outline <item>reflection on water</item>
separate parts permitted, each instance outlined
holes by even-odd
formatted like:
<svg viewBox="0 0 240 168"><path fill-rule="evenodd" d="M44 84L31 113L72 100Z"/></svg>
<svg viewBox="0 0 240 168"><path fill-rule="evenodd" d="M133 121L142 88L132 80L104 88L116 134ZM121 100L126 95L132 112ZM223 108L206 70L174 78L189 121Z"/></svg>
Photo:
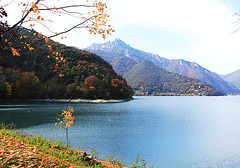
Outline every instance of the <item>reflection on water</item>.
<svg viewBox="0 0 240 168"><path fill-rule="evenodd" d="M232 97L136 97L133 101L122 103L90 104L82 103L24 102L0 103L0 122L9 123L15 122L17 128L21 128L30 133L41 134L50 139L59 139L65 143L65 131L55 126L57 114L60 114L64 107L73 106L75 113L76 119L69 131L70 141L71 148L95 147L97 151L99 151L104 154L112 153L114 149L118 153L123 155L124 159L133 162L139 152L150 165L152 164L159 167L238 167L240 162L240 96Z"/></svg>

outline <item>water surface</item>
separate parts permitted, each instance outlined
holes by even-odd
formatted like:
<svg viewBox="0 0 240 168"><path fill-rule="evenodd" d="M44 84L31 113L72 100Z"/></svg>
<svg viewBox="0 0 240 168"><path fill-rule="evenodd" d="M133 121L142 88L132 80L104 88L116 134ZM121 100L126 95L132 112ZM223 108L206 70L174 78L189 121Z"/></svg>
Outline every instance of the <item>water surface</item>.
<svg viewBox="0 0 240 168"><path fill-rule="evenodd" d="M75 112L76 119L69 132L70 142L70 146L75 149L93 147L104 155L114 151L119 154L123 155L124 160L128 162L133 162L139 152L148 163L148 166L153 165L159 167L239 167L240 163L240 96L228 96L226 97L134 97L134 100L128 102L120 103L91 104L89 103L64 103L42 102L6 102L0 104L0 122L9 123L14 122L17 128L23 129L29 133L41 134L45 137L51 139L59 139L66 143L64 129L58 128L54 125L57 116L65 107L72 106Z"/></svg>

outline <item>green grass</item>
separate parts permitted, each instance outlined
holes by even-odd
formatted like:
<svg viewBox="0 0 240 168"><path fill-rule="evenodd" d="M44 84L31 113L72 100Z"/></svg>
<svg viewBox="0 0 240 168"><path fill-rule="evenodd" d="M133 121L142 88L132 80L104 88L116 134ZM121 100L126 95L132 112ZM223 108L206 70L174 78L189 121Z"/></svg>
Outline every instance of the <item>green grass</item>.
<svg viewBox="0 0 240 168"><path fill-rule="evenodd" d="M99 168L102 167L121 167L142 168L146 168L146 161L138 155L134 163L129 166L125 164L121 156L117 156L114 152L105 157L100 155L96 150L92 150L89 155L85 153L81 150L68 149L62 142L58 141L51 141L41 136L35 136L11 129L11 126L7 127L2 124L0 127L0 165L3 167L19 166L22 167L37 167L41 166L44 167L84 167L82 168L89 167ZM93 156L94 159L88 159L88 156Z"/></svg>

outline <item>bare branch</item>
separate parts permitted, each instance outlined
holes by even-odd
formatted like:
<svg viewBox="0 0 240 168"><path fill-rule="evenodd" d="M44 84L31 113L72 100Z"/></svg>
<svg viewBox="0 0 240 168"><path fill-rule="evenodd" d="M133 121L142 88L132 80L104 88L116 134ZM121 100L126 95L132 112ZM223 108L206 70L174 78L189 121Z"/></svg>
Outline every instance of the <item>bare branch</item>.
<svg viewBox="0 0 240 168"><path fill-rule="evenodd" d="M39 9L40 11L43 10L55 10L68 8L79 7L86 7L93 8L98 6L92 5L70 5L70 6L56 7L48 8L48 7L45 9Z"/></svg>
<svg viewBox="0 0 240 168"><path fill-rule="evenodd" d="M0 6L3 7L5 7L11 4L11 2L12 4L14 0L12 0L12 1L5 5Z"/></svg>
<svg viewBox="0 0 240 168"><path fill-rule="evenodd" d="M15 55L20 53L14 48L28 47L35 43L40 42L38 41L46 40L46 44L49 40L49 39L69 32L73 30L82 28L89 29L90 34L94 33L95 34L100 34L105 39L106 35L108 35L115 31L113 31L110 25L107 25L107 17L110 17L105 10L107 8L106 4L101 3L101 0L95 0L92 4L88 5L72 5L57 7L50 7L43 3L42 4L42 0L35 0L35 3L30 4L26 3L21 3L23 7L26 6L19 21L12 26L7 25L1 30L2 38L4 34L10 31L12 35L2 43L5 45L0 47L1 50L11 49L14 56ZM14 36L24 23L30 22L34 22L34 24L30 24L31 28L37 24L37 25L41 24L43 26L49 31L53 33L47 25L44 18L40 15L40 11L48 11L55 15L65 15L77 18L79 19L79 23L62 32L51 35L48 37L42 35L42 38L36 39L24 44L22 43L16 47L12 41ZM82 13L72 9L74 8L84 8L95 8L97 9L90 10ZM28 49L32 50L32 47Z"/></svg>
<svg viewBox="0 0 240 168"><path fill-rule="evenodd" d="M84 14L77 12L70 12L64 9L61 10L65 11L63 13L70 16L77 17L73 15L70 14L75 14L82 15ZM62 13L62 12L61 11L61 13Z"/></svg>
<svg viewBox="0 0 240 168"><path fill-rule="evenodd" d="M93 18L96 17L96 16L91 16L93 17L90 17L84 21L78 24L67 30L60 33L58 33L55 35L53 35L47 38L52 38L62 34L64 34L71 31L72 30L76 28L81 25L82 25ZM102 15L100 14L98 15L96 15L98 16Z"/></svg>
<svg viewBox="0 0 240 168"><path fill-rule="evenodd" d="M76 28L79 28L80 25L82 25L88 21L95 17L96 16L93 16L80 23L74 26L67 30L56 34L48 37L49 39L60 35L63 34L67 33L71 31ZM43 38L36 40L28 44L31 45L41 41L46 40ZM14 46L12 47L16 48L20 48L28 46L25 44L24 45ZM4 49L3 47L2 50L7 50L10 48L6 48L6 45ZM82 28L87 28L87 26L82 26ZM101 14L97 15L100 16L100 15Z"/></svg>
<svg viewBox="0 0 240 168"><path fill-rule="evenodd" d="M32 10L33 12L33 7L31 7L29 11L29 13L28 11L26 15L25 13L25 16L21 18L18 22L9 28L5 30L4 29L4 33L9 31L14 28L18 25L23 22L30 13ZM38 1L34 4L36 5L42 0L36 0Z"/></svg>

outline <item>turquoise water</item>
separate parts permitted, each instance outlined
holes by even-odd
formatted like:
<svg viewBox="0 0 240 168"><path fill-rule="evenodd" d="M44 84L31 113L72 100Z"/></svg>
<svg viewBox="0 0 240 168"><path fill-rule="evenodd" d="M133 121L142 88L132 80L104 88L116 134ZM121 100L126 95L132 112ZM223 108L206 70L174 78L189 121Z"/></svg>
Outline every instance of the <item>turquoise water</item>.
<svg viewBox="0 0 240 168"><path fill-rule="evenodd" d="M17 128L22 129L28 133L41 134L47 138L60 140L66 143L64 129L58 128L54 125L57 115L64 107L73 106L76 118L74 124L70 129L69 135L71 148L84 148L87 150L93 147L104 155L111 153L115 150L115 153L122 155L127 162L133 162L139 152L148 163L148 166L153 165L156 167L204 167L239 167L240 163L240 96L228 96L226 97L134 97L134 100L122 103L91 104L83 103L60 103L26 102L22 103L16 102L0 104L0 122L9 123L14 122Z"/></svg>

